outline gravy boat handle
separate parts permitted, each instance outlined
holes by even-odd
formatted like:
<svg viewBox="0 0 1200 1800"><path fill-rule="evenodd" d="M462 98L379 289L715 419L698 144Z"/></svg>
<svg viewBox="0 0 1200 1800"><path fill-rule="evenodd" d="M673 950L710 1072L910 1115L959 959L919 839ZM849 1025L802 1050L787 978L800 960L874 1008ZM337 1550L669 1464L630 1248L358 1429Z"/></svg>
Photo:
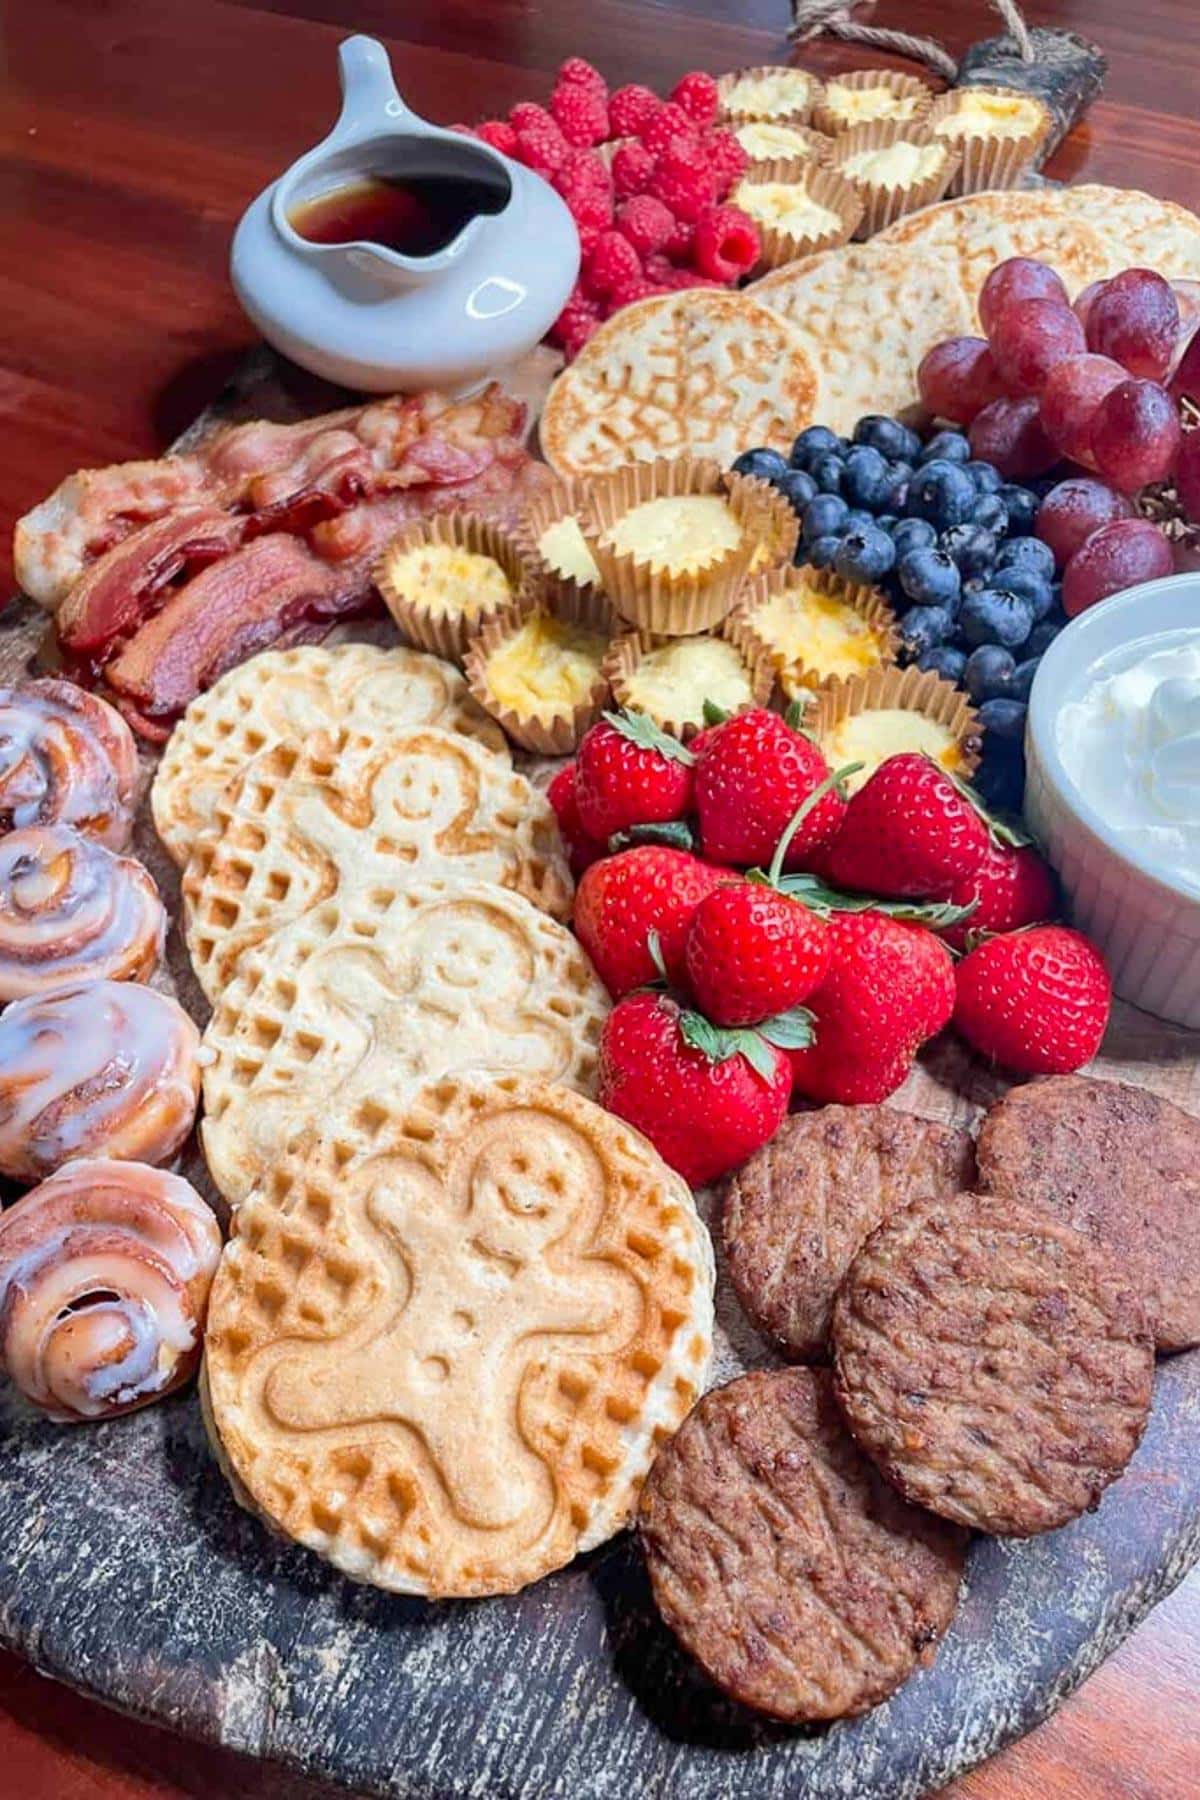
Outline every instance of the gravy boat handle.
<svg viewBox="0 0 1200 1800"><path fill-rule="evenodd" d="M403 101L395 85L389 58L384 46L376 39L360 34L343 40L338 49L340 87L342 94L342 106L337 122L325 142L327 147L374 135L382 129L400 124L429 128Z"/></svg>

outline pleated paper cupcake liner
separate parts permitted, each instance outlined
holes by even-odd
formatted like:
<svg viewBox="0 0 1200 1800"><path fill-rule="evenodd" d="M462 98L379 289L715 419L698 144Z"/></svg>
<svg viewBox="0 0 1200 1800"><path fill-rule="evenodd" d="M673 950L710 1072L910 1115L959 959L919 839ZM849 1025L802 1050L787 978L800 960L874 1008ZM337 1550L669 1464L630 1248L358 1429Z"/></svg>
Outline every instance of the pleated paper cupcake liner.
<svg viewBox="0 0 1200 1800"><path fill-rule="evenodd" d="M631 688L639 668L650 654L665 647L691 643L723 643L736 653L746 676L748 692L744 701L729 712L741 712L766 705L773 687L773 670L769 658L759 649L742 645L735 634L736 614L724 620L715 633L695 639L664 638L641 632L629 632L614 640L605 659L605 669L615 704L646 713L666 732L686 742L705 726L702 709L650 705Z"/></svg>
<svg viewBox="0 0 1200 1800"><path fill-rule="evenodd" d="M953 120L968 89L954 89L939 97L930 109L928 123L935 136L944 136L960 154L960 168L949 189L950 195L959 196L982 191L1017 188L1035 164L1049 137L1053 124L1049 109L1037 97L1011 89L988 87L987 92L1010 96L1039 109L1043 115L1041 124L1017 136L983 132L938 131L939 124Z"/></svg>
<svg viewBox="0 0 1200 1800"><path fill-rule="evenodd" d="M837 728L850 718L871 712L895 710L915 713L942 727L954 741L958 752L953 773L967 780L979 765L982 747L982 733L977 713L962 690L933 671L891 667L831 682L819 691L803 722L828 756L838 760L837 744L829 747ZM873 771L867 767L849 782L851 791L861 786Z"/></svg>
<svg viewBox="0 0 1200 1800"><path fill-rule="evenodd" d="M938 201L946 194L960 166L960 153L946 140L933 137L927 124L911 125L900 121L878 120L852 128L835 139L829 166L851 184L863 204L863 214L855 235L866 239L905 215ZM906 183L883 182L852 173L846 165L862 152L881 150L899 142L923 148L935 147L939 154L938 165L928 175Z"/></svg>
<svg viewBox="0 0 1200 1800"><path fill-rule="evenodd" d="M732 128L739 141L750 157L752 167L760 163L775 160L798 160L807 166L828 164L833 139L807 126L797 125L790 121L767 119L751 119L736 123ZM797 142L756 151L746 144L744 134L749 135L759 131L780 130Z"/></svg>
<svg viewBox="0 0 1200 1800"><path fill-rule="evenodd" d="M933 89L918 77L899 71L874 68L853 71L828 78L820 102L814 107L812 120L813 128L833 138L861 124L877 122L873 120L847 118L837 111L838 89L848 89L856 93L879 88L889 94L892 110L878 115L878 119L889 119L909 125L918 124L927 116L934 99ZM897 105L904 107L903 111L894 110Z"/></svg>
<svg viewBox="0 0 1200 1800"><path fill-rule="evenodd" d="M572 478L557 478L552 486L536 496L529 504L515 532L516 539L534 574L537 594L554 608L561 604L574 605L585 596L601 592L598 581L583 582L554 566L540 547L546 532L566 518L578 518L586 502L591 484Z"/></svg>
<svg viewBox="0 0 1200 1800"><path fill-rule="evenodd" d="M412 523L388 542L375 563L374 578L389 612L407 642L461 666L468 641L488 618L528 604L536 592L535 571L524 552L516 534L492 520L466 512L450 512ZM423 544L449 546L485 556L499 564L512 590L505 599L469 616L461 611L439 611L402 587L392 573L396 562L403 554Z"/></svg>
<svg viewBox="0 0 1200 1800"><path fill-rule="evenodd" d="M855 186L833 168L801 159L780 159L752 164L730 195L731 204L741 207L752 217L760 235L761 251L756 276L808 255L846 243L855 234L863 215L863 203ZM753 212L753 189L777 182L796 186L838 221L824 230L793 232L772 224Z"/></svg>
<svg viewBox="0 0 1200 1800"><path fill-rule="evenodd" d="M498 722L512 742L536 754L555 757L571 755L586 731L598 720L609 700L609 681L604 667L611 645L614 621L610 603L598 589L581 590L572 596L561 595L552 606L544 598L531 600L486 620L469 642L463 665L470 693L482 708ZM522 712L501 700L492 689L488 666L494 654L537 617L560 619L592 631L606 639L606 650L597 666L597 677L585 700L555 710Z"/></svg>
<svg viewBox="0 0 1200 1800"><path fill-rule="evenodd" d="M772 639L762 620L763 609L778 593L813 592L836 600L855 613L875 634L879 668L887 668L895 663L899 647L899 635L893 610L883 592L872 585L847 583L831 571L802 566L765 574L750 585L728 627L731 639L749 655L766 655L780 694L787 701L806 697L847 678L825 672L798 659L788 657Z"/></svg>
<svg viewBox="0 0 1200 1800"><path fill-rule="evenodd" d="M753 120L768 120L775 123L807 124L819 104L823 89L821 81L811 72L785 65L760 65L733 71L718 78L717 86L721 109L719 117L722 125L744 123ZM778 86L794 86L796 98L792 105L790 94L779 110L770 109L767 102L736 92L741 83L762 82L773 84L781 77L787 77L786 84L779 80Z"/></svg>

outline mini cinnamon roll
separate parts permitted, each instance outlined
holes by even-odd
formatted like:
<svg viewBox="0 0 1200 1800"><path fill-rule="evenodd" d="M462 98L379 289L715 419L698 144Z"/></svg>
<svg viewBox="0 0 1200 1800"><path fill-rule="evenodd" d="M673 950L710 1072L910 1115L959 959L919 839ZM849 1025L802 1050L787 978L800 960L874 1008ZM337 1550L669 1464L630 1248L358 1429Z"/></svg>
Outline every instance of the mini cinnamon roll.
<svg viewBox="0 0 1200 1800"><path fill-rule="evenodd" d="M61 821L114 850L126 848L132 836L137 766L136 746L129 726L108 703L65 680L44 677L16 687L0 687L0 831Z"/></svg>
<svg viewBox="0 0 1200 1800"><path fill-rule="evenodd" d="M39 1181L70 1160L97 1156L156 1164L167 1161L181 1146L193 1124L199 1093L198 1029L172 998L132 983L97 979L12 1003L0 1017L0 1172L19 1181Z"/></svg>
<svg viewBox="0 0 1200 1800"><path fill-rule="evenodd" d="M180 1177L135 1163L93 1159L71 1162L0 1215L0 1365L24 1396L58 1422L75 1422L110 1417L155 1401L188 1379L198 1363L209 1290L222 1248L216 1217L191 1185Z"/></svg>
<svg viewBox="0 0 1200 1800"><path fill-rule="evenodd" d="M89 977L139 981L150 974L161 954L166 928L166 913L152 878L137 860L118 855L64 824L19 829L0 839L0 1003L49 991Z"/></svg>

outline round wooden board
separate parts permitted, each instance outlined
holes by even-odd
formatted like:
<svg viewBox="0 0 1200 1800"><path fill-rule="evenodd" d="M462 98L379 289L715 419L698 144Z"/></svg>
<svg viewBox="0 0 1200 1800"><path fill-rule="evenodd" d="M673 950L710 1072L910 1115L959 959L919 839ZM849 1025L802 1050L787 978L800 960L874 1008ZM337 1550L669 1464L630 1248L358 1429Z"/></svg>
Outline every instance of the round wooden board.
<svg viewBox="0 0 1200 1800"><path fill-rule="evenodd" d="M0 1382L0 1640L50 1674L131 1714L375 1794L510 1800L623 1800L630 1794L693 1799L913 1800L987 1757L1050 1713L1200 1556L1200 1350L1160 1364L1151 1425L1132 1465L1092 1515L1037 1541L973 1543L961 1609L933 1664L867 1717L811 1734L762 1723L714 1692L657 1620L634 1543L627 1535L515 1598L434 1605L353 1586L311 1555L284 1545L238 1507L210 1452L193 1392L111 1424L68 1429L43 1421ZM1120 1006L1094 1073L1146 1084L1200 1114L1200 1038ZM1005 1085L949 1038L934 1046L895 1102L929 1116L971 1123ZM720 1278L715 1381L774 1361ZM0 682L24 673L45 621L21 603L0 623ZM176 919L179 885L142 809L135 850L151 868ZM205 1018L175 925L160 983ZM255 358L252 412L287 413ZM213 1197L194 1150L184 1170Z"/></svg>

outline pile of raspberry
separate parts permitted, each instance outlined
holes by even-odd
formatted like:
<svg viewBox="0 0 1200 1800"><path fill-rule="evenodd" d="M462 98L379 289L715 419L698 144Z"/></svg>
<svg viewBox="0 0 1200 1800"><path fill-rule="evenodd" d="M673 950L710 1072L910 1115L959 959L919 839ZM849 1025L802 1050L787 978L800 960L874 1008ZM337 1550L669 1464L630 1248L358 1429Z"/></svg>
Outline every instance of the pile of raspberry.
<svg viewBox="0 0 1200 1800"><path fill-rule="evenodd" d="M547 107L525 101L513 107L507 118L464 129L543 176L561 193L578 227L583 253L581 276L549 334L571 359L607 317L634 301L692 286L729 286L751 272L761 249L756 225L745 213L723 201L750 161L733 134L715 127L720 104L715 80L700 70L684 75L665 101L637 83L610 91L600 72L579 57L562 64Z"/></svg>

